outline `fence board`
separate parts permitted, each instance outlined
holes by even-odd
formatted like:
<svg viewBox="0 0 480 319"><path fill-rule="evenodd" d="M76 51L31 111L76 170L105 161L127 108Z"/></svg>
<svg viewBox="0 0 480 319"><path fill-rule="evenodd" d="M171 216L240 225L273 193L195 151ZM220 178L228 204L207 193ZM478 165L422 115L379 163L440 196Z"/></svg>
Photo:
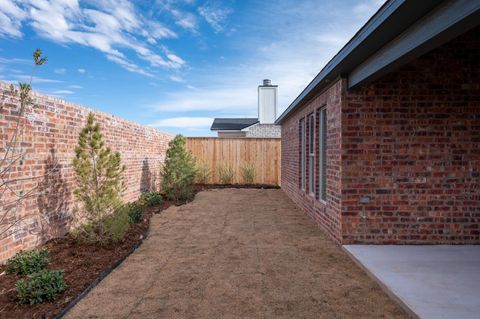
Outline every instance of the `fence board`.
<svg viewBox="0 0 480 319"><path fill-rule="evenodd" d="M186 141L186 148L192 152L196 159L208 165L211 172L208 183L220 183L218 173L218 167L221 165L230 165L235 171L234 183L243 183L241 171L241 167L246 164L253 164L256 169L256 174L255 183L280 185L281 175L281 163L280 159L281 153L281 139L275 138L224 138L202 137L189 137Z"/></svg>

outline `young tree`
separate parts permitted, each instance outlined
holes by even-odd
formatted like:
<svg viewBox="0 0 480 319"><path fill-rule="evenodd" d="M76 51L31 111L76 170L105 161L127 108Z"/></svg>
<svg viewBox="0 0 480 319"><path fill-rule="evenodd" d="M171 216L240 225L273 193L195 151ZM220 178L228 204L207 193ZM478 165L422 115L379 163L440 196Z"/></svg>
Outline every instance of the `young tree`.
<svg viewBox="0 0 480 319"><path fill-rule="evenodd" d="M177 202L190 199L193 193L193 188L196 175L195 161L191 153L186 151L185 146L186 139L181 135L177 135L173 140L169 142L169 147L167 151L164 167L162 173L162 177L161 188L168 198Z"/></svg>
<svg viewBox="0 0 480 319"><path fill-rule="evenodd" d="M47 58L43 56L40 49L36 49L33 53L33 57L34 67L29 82L25 83L20 82L18 87L11 85L10 90L2 93L0 104L0 113L2 113L7 104L19 104L10 114L14 119L14 123L13 130L3 146L4 150L0 151L0 239L2 239L5 235L15 231L16 227L20 223L25 219L32 216L31 214L20 214L18 211L20 206L25 199L34 195L38 186L37 180L44 176L29 177L31 176L19 176L18 173L21 170L27 151L23 146L23 138L24 126L26 121L25 114L33 105L33 101L31 97L32 86L35 70L47 62ZM25 185L35 185L26 192L25 191Z"/></svg>
<svg viewBox="0 0 480 319"><path fill-rule="evenodd" d="M78 145L75 150L75 157L73 161L73 165L76 176L77 187L74 192L77 199L81 202L82 206L76 213L77 222L84 224L76 229L75 233L78 238L84 241L106 243L112 239L112 234L109 226L112 222L110 218L114 215L115 211L121 206L121 194L124 189L122 174L125 168L121 164L121 160L120 153L114 152L104 144L99 124L95 122L94 115L89 113L86 127L81 131L79 136Z"/></svg>

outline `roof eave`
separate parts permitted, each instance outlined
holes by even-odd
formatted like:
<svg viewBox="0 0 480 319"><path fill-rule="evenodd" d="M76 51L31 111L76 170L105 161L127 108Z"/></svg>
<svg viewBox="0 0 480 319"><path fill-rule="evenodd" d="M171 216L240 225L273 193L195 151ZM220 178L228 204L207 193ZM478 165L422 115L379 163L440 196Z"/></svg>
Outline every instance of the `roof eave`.
<svg viewBox="0 0 480 319"><path fill-rule="evenodd" d="M295 109L303 104L335 79L351 70L404 30L411 24L422 17L435 6L440 3L435 0L428 0L412 3L414 2L403 0L392 0L386 2L351 39L327 64L280 116L275 122L275 124L281 124L286 117Z"/></svg>

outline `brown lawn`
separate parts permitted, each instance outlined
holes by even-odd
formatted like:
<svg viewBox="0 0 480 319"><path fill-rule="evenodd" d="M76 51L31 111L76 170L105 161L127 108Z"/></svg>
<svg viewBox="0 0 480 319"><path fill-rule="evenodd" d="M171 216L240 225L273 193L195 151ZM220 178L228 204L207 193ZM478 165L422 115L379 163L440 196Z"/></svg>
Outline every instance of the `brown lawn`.
<svg viewBox="0 0 480 319"><path fill-rule="evenodd" d="M193 202L179 207L172 206L162 213L152 217L149 236L135 253L106 278L67 314L67 318L287 318L407 318L406 314L336 245L278 189L217 189L198 193Z"/></svg>

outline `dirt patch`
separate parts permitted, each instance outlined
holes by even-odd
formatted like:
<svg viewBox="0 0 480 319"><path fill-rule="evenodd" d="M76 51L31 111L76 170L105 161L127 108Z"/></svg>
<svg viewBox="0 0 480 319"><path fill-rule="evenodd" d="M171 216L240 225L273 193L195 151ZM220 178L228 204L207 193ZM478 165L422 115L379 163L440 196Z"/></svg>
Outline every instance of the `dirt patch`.
<svg viewBox="0 0 480 319"><path fill-rule="evenodd" d="M67 314L66 318L105 317L138 318L371 318L408 318L401 308L397 305L335 244L278 189L215 189L200 192L193 201L183 206L170 208L152 218L149 236L138 249Z"/></svg>

